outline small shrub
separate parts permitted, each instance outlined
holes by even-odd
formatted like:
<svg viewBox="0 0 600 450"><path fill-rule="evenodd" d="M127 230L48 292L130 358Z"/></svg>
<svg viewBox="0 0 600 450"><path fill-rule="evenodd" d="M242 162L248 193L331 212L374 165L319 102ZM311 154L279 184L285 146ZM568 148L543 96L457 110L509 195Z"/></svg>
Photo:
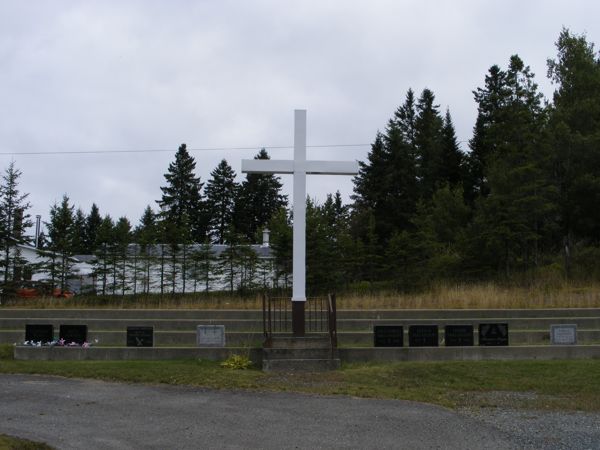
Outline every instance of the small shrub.
<svg viewBox="0 0 600 450"><path fill-rule="evenodd" d="M252 361L246 356L235 354L233 354L219 365L222 367L235 370L246 370L252 366Z"/></svg>
<svg viewBox="0 0 600 450"><path fill-rule="evenodd" d="M9 344L3 344L1 345L0 346L0 360L12 360L14 359L13 354L14 350L14 346Z"/></svg>

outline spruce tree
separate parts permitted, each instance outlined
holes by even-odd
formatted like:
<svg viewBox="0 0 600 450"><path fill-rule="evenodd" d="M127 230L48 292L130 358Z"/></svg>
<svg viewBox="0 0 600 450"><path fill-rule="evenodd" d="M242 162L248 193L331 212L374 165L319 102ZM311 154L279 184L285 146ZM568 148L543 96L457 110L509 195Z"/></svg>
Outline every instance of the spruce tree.
<svg viewBox="0 0 600 450"><path fill-rule="evenodd" d="M100 292L103 296L109 293L109 278L115 257L114 245L115 243L114 228L115 226L111 216L107 214L102 220L97 228L95 244L97 258L95 265L95 272L100 284Z"/></svg>
<svg viewBox="0 0 600 450"><path fill-rule="evenodd" d="M31 227L32 223L28 211L31 206L27 200L29 193L22 194L19 189L19 182L22 172L15 167L15 163L11 162L2 176L0 188L0 236L2 248L2 266L4 274L4 282L6 283L16 275L16 278L20 278L20 267L24 266L24 261L21 257L18 249L15 244L27 242L25 234L26 230Z"/></svg>
<svg viewBox="0 0 600 450"><path fill-rule="evenodd" d="M85 243L87 231L86 230L86 217L82 210L78 208L75 213L74 217L73 228L73 237L72 250L74 254L86 254L86 247Z"/></svg>
<svg viewBox="0 0 600 450"><path fill-rule="evenodd" d="M54 266L48 271L52 274L53 282L59 287L61 292L66 291L68 278L73 275L73 262L70 258L73 252L74 231L74 206L70 205L68 196L64 194L60 204L55 204L51 207L49 216L51 220L45 224L48 231L48 237L50 241L49 248L53 255L50 263Z"/></svg>
<svg viewBox="0 0 600 450"><path fill-rule="evenodd" d="M194 159L187 150L186 145L182 143L175 156L175 161L170 164L167 172L164 176L167 182L166 186L161 187L162 197L158 202L161 209L161 218L176 228L174 239L182 242L190 239L195 242L202 242L206 234L206 216L202 201L201 192L203 184L194 174L196 163Z"/></svg>
<svg viewBox="0 0 600 450"><path fill-rule="evenodd" d="M428 89L424 89L417 103L417 117L415 121L415 140L418 171L420 198L429 200L437 188L447 180L443 180L444 162L443 120L439 112L439 106L434 104L435 97L432 91Z"/></svg>
<svg viewBox="0 0 600 450"><path fill-rule="evenodd" d="M560 245L564 250L566 272L570 274L571 260L578 242L600 243L600 209L597 202L600 197L600 56L594 48L594 44L588 42L585 35L580 36L573 34L567 29L563 29L556 43L558 53L556 59L548 61L548 75L556 86L553 98L554 102L550 119L555 157L556 183L559 190L560 226L562 241Z"/></svg>
<svg viewBox="0 0 600 450"><path fill-rule="evenodd" d="M209 226L209 231L212 241L221 244L226 243L226 235L228 231L233 225L233 218L235 202L238 189L238 185L235 181L236 174L224 158L215 169L211 173L211 178L207 183L205 191L207 208L210 213Z"/></svg>
<svg viewBox="0 0 600 450"><path fill-rule="evenodd" d="M543 134L546 118L542 102L542 95L538 92L533 74L518 56L514 55L510 59L508 69L501 72L503 98L499 99L489 118L483 140L493 151L488 153L485 160L485 185L489 195L482 197L478 205L478 218L486 235L485 244L495 256L496 268L509 276L515 268L527 269L531 265L538 266L540 253L539 245L546 230L552 227L555 214L554 190L552 186L548 150L544 144ZM480 97L486 106L486 97Z"/></svg>
<svg viewBox="0 0 600 450"><path fill-rule="evenodd" d="M505 107L510 95L506 77L506 72L501 70L497 64L490 68L485 78L485 86L473 92L476 101L478 105L478 113L472 139L468 142L471 150L468 157L468 178L465 183L465 196L472 205L478 196L486 197L489 193L487 174L489 163L496 153L498 144L503 141L502 134L503 130L501 126L492 126L504 122L506 113Z"/></svg>
<svg viewBox="0 0 600 450"><path fill-rule="evenodd" d="M139 278L142 285L142 291L145 293L149 292L151 277L151 268L153 264L153 250L158 242L159 234L159 227L156 215L150 206L151 205L147 205L140 220L139 224L135 229L133 234L138 247L137 255L140 260L138 266L140 274Z"/></svg>
<svg viewBox="0 0 600 450"><path fill-rule="evenodd" d="M234 224L237 231L245 236L248 241L255 242L259 231L266 226L273 214L281 208L287 206L287 198L280 193L282 185L279 177L269 174L247 174L246 179L242 183L238 191L235 202L234 215ZM269 156L264 147L253 159L266 160L270 159Z"/></svg>
<svg viewBox="0 0 600 450"><path fill-rule="evenodd" d="M85 249L83 253L92 254L96 251L97 232L102 220L98 207L94 202L91 207L90 212L86 218L85 229L85 239L84 241Z"/></svg>
<svg viewBox="0 0 600 450"><path fill-rule="evenodd" d="M465 167L465 156L459 146L451 115L448 108L444 117L442 133L443 146L442 147L442 162L440 174L441 181L440 186L447 184L452 187L460 186L462 191L462 185Z"/></svg>

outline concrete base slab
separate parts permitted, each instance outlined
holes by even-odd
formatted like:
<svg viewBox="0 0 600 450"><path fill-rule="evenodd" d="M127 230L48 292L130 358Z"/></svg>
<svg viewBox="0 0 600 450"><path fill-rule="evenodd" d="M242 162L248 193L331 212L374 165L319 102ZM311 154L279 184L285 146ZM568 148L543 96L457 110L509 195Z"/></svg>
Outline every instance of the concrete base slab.
<svg viewBox="0 0 600 450"><path fill-rule="evenodd" d="M212 348L199 348L147 347L92 347L88 348L74 347L45 347L15 346L14 357L18 360L138 360L165 360L188 359L204 359L214 361L224 360L235 354L248 355L251 360L259 365L262 361L262 348L238 348L232 347Z"/></svg>
<svg viewBox="0 0 600 450"><path fill-rule="evenodd" d="M600 359L600 345L573 345L569 346L527 346L483 347L476 346L470 347L440 347L356 348L338 348L340 359L344 362L375 362L416 361L472 361L495 360L542 360L565 359Z"/></svg>
<svg viewBox="0 0 600 450"><path fill-rule="evenodd" d="M524 346L502 347L454 347L352 348L338 348L340 361L347 363L360 362L438 361L524 360L581 359L600 359L600 345L576 345L572 346ZM262 348L189 348L155 347L138 348L134 347L93 347L85 349L79 348L14 346L14 357L18 360L161 360L192 359L223 360L234 354L248 354L250 359L258 365L262 364L263 352Z"/></svg>

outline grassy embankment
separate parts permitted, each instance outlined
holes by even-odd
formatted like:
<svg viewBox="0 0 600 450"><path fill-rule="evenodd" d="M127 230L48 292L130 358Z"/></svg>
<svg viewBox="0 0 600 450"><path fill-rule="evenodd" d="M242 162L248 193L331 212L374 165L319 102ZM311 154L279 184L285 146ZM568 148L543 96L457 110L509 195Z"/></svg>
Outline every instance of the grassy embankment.
<svg viewBox="0 0 600 450"><path fill-rule="evenodd" d="M438 284L422 291L414 293L399 293L387 290L375 291L349 291L338 294L338 309L395 309L399 308L422 309L492 309L515 308L587 308L600 307L600 283L567 282L560 280L540 281L524 285L505 285L497 283ZM31 299L9 299L4 302L4 307L31 308L196 308L209 309L260 309L262 305L260 295L243 297L222 293L196 294L118 296L79 296L69 299L41 298Z"/></svg>
<svg viewBox="0 0 600 450"><path fill-rule="evenodd" d="M341 395L421 401L456 408L464 406L487 407L499 406L550 409L600 411L600 360L543 361L439 362L372 364L345 365L340 371L312 374L300 373L288 374L266 373L256 369L244 370L230 370L222 368L215 362L191 360L169 361L12 361L12 346L0 346L0 373L42 374L125 382L199 386L218 389L243 389L273 391L289 391L329 395Z"/></svg>

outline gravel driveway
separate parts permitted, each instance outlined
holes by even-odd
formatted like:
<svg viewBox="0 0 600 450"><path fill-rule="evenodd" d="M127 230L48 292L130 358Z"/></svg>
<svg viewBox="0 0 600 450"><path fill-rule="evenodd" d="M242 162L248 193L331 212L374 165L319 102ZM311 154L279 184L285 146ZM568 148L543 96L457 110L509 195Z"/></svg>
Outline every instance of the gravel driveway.
<svg viewBox="0 0 600 450"><path fill-rule="evenodd" d="M510 423L515 417L520 424L524 418L517 416L496 417L479 412L457 413L440 407L412 402L317 396L287 393L268 393L237 391L217 391L191 387L108 383L99 381L24 375L0 375L0 433L46 442L58 449L117 449L278 448L356 448L499 449L522 448L561 448L561 441L546 441L548 447L534 436L526 443L527 433L516 431ZM576 443L587 446L567 448L600 448L600 433L597 428Z"/></svg>

